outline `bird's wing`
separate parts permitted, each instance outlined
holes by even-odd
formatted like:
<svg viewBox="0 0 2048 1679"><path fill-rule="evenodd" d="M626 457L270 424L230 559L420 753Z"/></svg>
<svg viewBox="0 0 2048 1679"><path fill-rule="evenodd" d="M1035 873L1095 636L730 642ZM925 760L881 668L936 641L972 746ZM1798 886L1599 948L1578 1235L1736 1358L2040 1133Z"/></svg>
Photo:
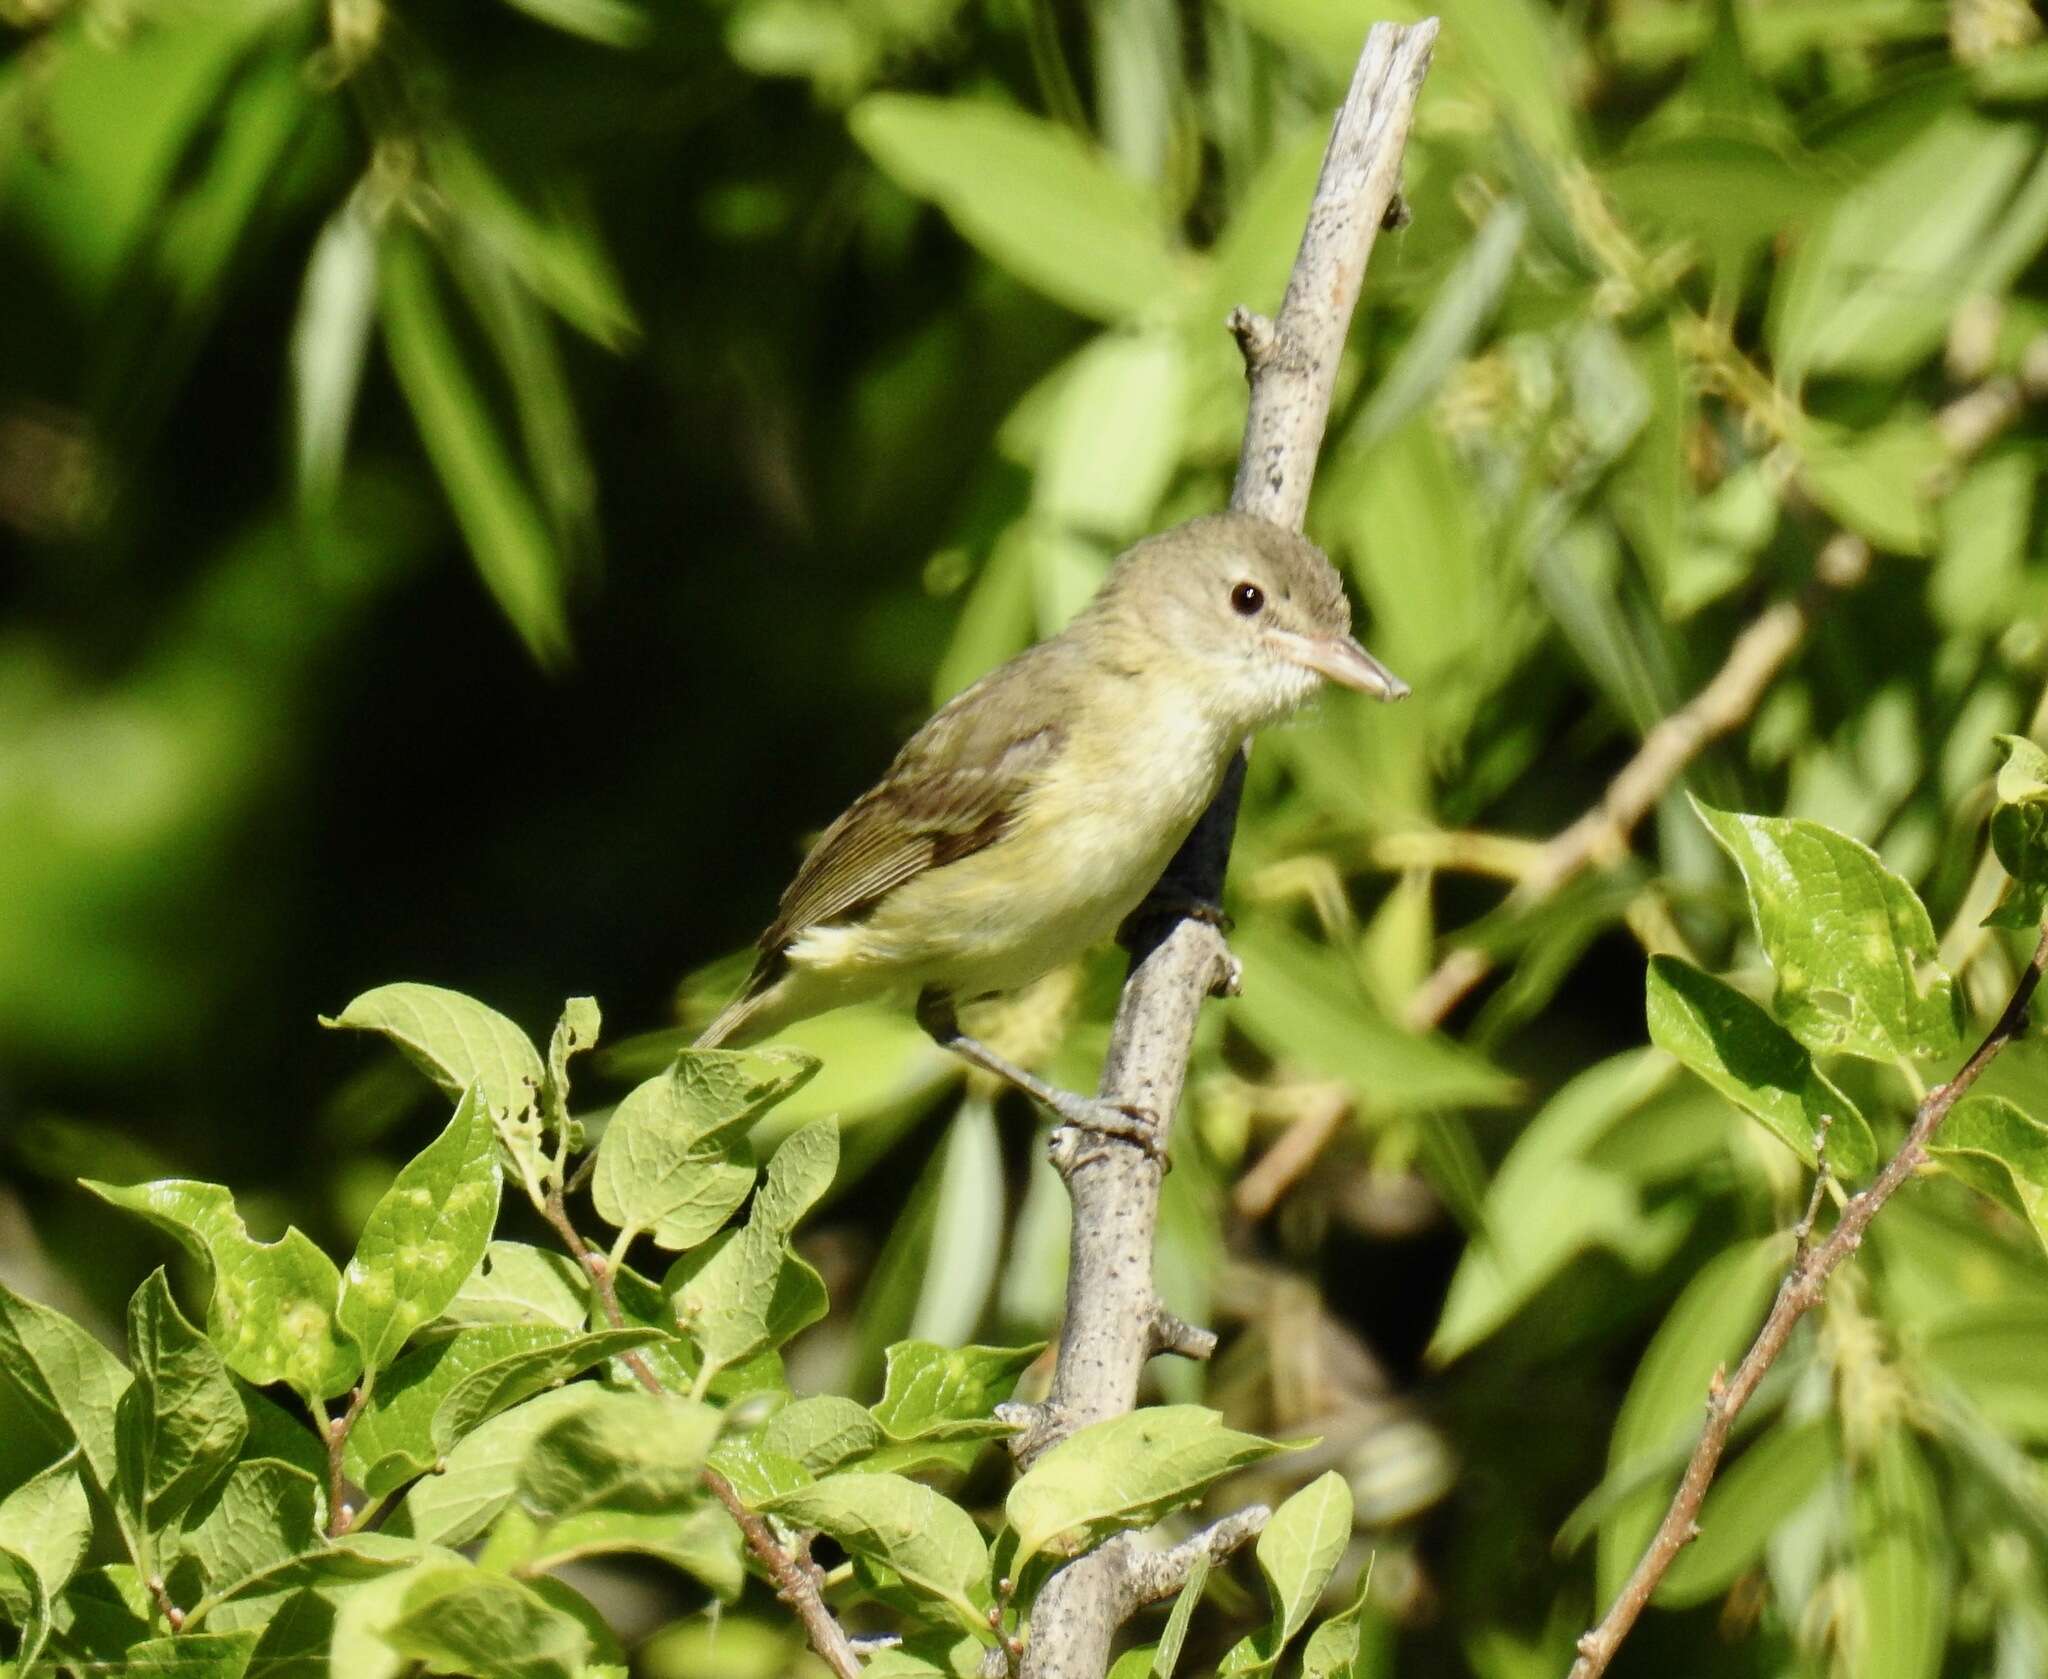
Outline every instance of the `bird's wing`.
<svg viewBox="0 0 2048 1679"><path fill-rule="evenodd" d="M1000 682L976 685L936 714L906 746L884 778L831 825L811 850L782 900L775 920L760 939L764 967L771 966L792 940L809 927L857 919L891 891L930 869L956 862L998 840L1064 745L1066 731L1059 723L1039 721L1020 725L1008 700L1010 683L1044 673L1014 665L999 673ZM1033 706L1030 714L1042 720L1046 711Z"/></svg>

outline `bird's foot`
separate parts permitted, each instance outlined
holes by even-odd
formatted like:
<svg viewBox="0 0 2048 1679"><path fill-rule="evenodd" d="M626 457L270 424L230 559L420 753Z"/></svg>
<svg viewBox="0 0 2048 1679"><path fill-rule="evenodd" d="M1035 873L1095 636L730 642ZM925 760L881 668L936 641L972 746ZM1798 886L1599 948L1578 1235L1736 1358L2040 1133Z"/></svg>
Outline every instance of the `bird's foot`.
<svg viewBox="0 0 2048 1679"><path fill-rule="evenodd" d="M1065 1127L1086 1136L1114 1138L1137 1145L1152 1159L1166 1166L1170 1165L1165 1138L1165 1126L1156 1111L1141 1104L1086 1097L1071 1092L1057 1091L1058 1101L1045 1103Z"/></svg>

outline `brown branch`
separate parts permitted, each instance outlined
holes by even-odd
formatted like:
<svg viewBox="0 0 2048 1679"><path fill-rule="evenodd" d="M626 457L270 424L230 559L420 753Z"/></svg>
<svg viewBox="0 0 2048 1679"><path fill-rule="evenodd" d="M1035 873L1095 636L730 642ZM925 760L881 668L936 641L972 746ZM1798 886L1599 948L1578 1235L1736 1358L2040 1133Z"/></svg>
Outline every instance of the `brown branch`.
<svg viewBox="0 0 2048 1679"><path fill-rule="evenodd" d="M1820 1245L1801 1243L1760 1331L1732 1377L1724 1381L1718 1371L1707 1395L1707 1421L1663 1521L1631 1575L1599 1624L1580 1638L1570 1679L1598 1679L1681 1551L1698 1533L1696 1517L1717 1469L1735 1419L1782 1351L1798 1321L1820 1301L1828 1277L1858 1249L1875 1214L1925 1161L1929 1141L1950 1110L2003 1048L2026 1029L2028 1005L2048 965L2048 927L2044 927L2039 943L1997 1022L1951 1081L1930 1091L1919 1105L1905 1141L1868 1188L1848 1200L1831 1235Z"/></svg>
<svg viewBox="0 0 2048 1679"><path fill-rule="evenodd" d="M1301 1110L1277 1139L1239 1179L1231 1191L1232 1209L1243 1217L1256 1220L1266 1216L1310 1168L1353 1111L1353 1098L1348 1086L1315 1086Z"/></svg>
<svg viewBox="0 0 2048 1679"><path fill-rule="evenodd" d="M1595 806L1547 842L1524 867L1506 905L1511 909L1532 909L1592 867L1613 867L1625 858L1634 828L1707 745L1746 722L1773 680L1797 652L1833 593L1853 587L1867 575L1871 554L1863 538L1838 530L1818 553L1814 577L1796 597L1769 607L1739 635L1719 670L1690 702L1655 725ZM2017 420L2026 402L2048 396L2048 334L2028 345L2018 377L1994 376L1951 400L1934 418L1949 460L1922 492L1936 497L1946 491L1965 466ZM1404 1024L1417 1032L1434 1029L1495 967L1495 957L1473 945L1448 951L1402 1011ZM1464 855L1497 861L1508 853L1486 850L1470 835ZM1751 365L1720 338L1718 354L1752 373Z"/></svg>
<svg viewBox="0 0 2048 1679"><path fill-rule="evenodd" d="M1298 531L1302 524L1346 334L1375 239L1398 194L1401 163L1438 25L1430 19L1410 27L1382 23L1371 30L1332 135L1282 307L1272 321L1237 309L1229 321L1244 353L1251 397L1231 506ZM1066 1307L1050 1394L1044 1405L1003 1408L1022 1428L1011 1449L1024 1465L1074 1429L1133 1409L1145 1361L1162 1350L1205 1355L1214 1339L1165 1315L1154 1284L1153 1255L1163 1164L1154 1153L1119 1139L1056 1138L1054 1156L1073 1205ZM1215 925L1164 905L1214 903L1220 895L1242 781L1241 759L1154 894L1155 904L1133 918L1131 967L1122 993L1100 1084L1103 1097L1171 1119L1181 1096L1198 1013L1206 996L1235 989L1237 966ZM1101 1679L1116 1629L1135 1611L1124 1542L1113 1541L1063 1567L1036 1597L1021 1679Z"/></svg>
<svg viewBox="0 0 2048 1679"><path fill-rule="evenodd" d="M858 1679L863 1667L851 1641L823 1600L818 1570L783 1547L767 1520L747 1507L727 1478L707 1464L699 1472L705 1487L732 1517L749 1549L803 1625L813 1649L837 1679ZM577 1231L567 1212L560 1185L551 1188L540 1210L589 1278L608 1324L615 1329L626 1327L610 1265ZM637 1348L620 1355L643 1389L657 1395L668 1390Z"/></svg>
<svg viewBox="0 0 2048 1679"><path fill-rule="evenodd" d="M367 1373L351 1392L348 1404L343 1414L329 1422L322 1411L321 1419L327 1451L329 1512L327 1530L329 1537L337 1537L350 1531L354 1515L345 1499L347 1485L344 1469L345 1450L348 1437L368 1398L371 1379Z"/></svg>

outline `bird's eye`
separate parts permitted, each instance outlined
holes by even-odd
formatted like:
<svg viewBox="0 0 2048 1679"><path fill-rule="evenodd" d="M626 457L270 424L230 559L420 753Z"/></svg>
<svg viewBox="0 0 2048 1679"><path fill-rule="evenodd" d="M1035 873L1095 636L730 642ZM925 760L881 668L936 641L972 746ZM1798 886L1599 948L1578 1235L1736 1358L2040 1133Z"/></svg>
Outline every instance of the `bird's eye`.
<svg viewBox="0 0 2048 1679"><path fill-rule="evenodd" d="M1250 616L1260 611L1265 603L1265 594L1257 585L1250 582L1240 582L1232 588L1230 599L1233 609L1241 615Z"/></svg>

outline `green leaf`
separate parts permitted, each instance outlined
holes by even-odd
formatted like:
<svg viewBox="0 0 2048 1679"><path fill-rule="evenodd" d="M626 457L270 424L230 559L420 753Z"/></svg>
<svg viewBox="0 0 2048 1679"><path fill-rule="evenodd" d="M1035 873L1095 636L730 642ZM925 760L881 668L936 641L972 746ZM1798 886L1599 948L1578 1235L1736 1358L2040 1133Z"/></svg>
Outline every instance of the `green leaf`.
<svg viewBox="0 0 2048 1679"><path fill-rule="evenodd" d="M225 1631L203 1630L144 1640L133 1645L124 1653L122 1672L131 1679L233 1679L244 1679L262 1634L254 1627Z"/></svg>
<svg viewBox="0 0 2048 1679"><path fill-rule="evenodd" d="M763 1450L797 1462L814 1475L823 1474L870 1453L882 1444L883 1434L874 1417L854 1401L835 1395L819 1395L795 1401L778 1412L759 1432L759 1444Z"/></svg>
<svg viewBox="0 0 2048 1679"><path fill-rule="evenodd" d="M548 1352L573 1344L579 1337L572 1331L541 1325L499 1324L469 1329L429 1341L401 1356L380 1376L350 1432L344 1463L349 1476L377 1497L431 1468L443 1450L434 1442L433 1423L444 1401L470 1376L535 1351Z"/></svg>
<svg viewBox="0 0 2048 1679"><path fill-rule="evenodd" d="M2038 928L2048 910L2048 753L2025 737L2002 735L1996 737L2008 754L1995 782L1998 801L1989 826L1994 852L2014 883L2011 891L1983 922L1985 926L2030 930Z"/></svg>
<svg viewBox="0 0 2048 1679"><path fill-rule="evenodd" d="M1968 1096L1944 1120L1930 1152L1960 1179L1997 1201L2022 1220L2044 1247L2048 1249L2048 1128L2003 1096Z"/></svg>
<svg viewBox="0 0 2048 1679"><path fill-rule="evenodd" d="M646 1232L662 1247L680 1251L698 1245L719 1229L744 1200L754 1184L754 1161L745 1133L760 1118L816 1074L818 1061L790 1050L735 1051L686 1049L666 1071L636 1087L616 1108L598 1150L591 1191L599 1214L620 1229L622 1240Z"/></svg>
<svg viewBox="0 0 2048 1679"><path fill-rule="evenodd" d="M49 1634L51 1609L84 1558L92 1538L92 1512L82 1473L82 1457L75 1449L0 1499L0 1614L22 1632L17 1658L24 1673L32 1666Z"/></svg>
<svg viewBox="0 0 2048 1679"><path fill-rule="evenodd" d="M1270 1672L1277 1664L1287 1643L1306 1625L1351 1537L1354 1507L1351 1489L1341 1474L1330 1470L1289 1498L1274 1513L1257 1541L1257 1556L1268 1590L1273 1615L1269 1627L1243 1640L1228 1653L1219 1671L1224 1674Z"/></svg>
<svg viewBox="0 0 2048 1679"><path fill-rule="evenodd" d="M332 1260L295 1226L274 1242L260 1243L250 1237L228 1190L217 1184L170 1179L124 1187L84 1179L83 1186L107 1202L137 1214L169 1233L205 1267L212 1284L207 1310L207 1331L234 1372L258 1387L285 1381L310 1403L346 1390L361 1373L361 1359L339 1331L335 1317L341 1277Z"/></svg>
<svg viewBox="0 0 2048 1679"><path fill-rule="evenodd" d="M464 1563L424 1569L406 1590L400 1613L382 1634L394 1650L439 1672L467 1675L472 1679L581 1679L591 1644L582 1623L522 1584Z"/></svg>
<svg viewBox="0 0 2048 1679"><path fill-rule="evenodd" d="M1211 1567L1209 1553L1199 1551L1173 1607L1146 1669L1153 1679L1172 1679L1184 1643L1189 1622L1206 1589Z"/></svg>
<svg viewBox="0 0 2048 1679"><path fill-rule="evenodd" d="M1048 1451L1013 1486L1004 1505L1019 1546L1011 1571L1019 1575L1032 1556L1055 1543L1068 1550L1110 1530L1148 1525L1170 1511L1199 1498L1210 1485L1231 1471L1285 1449L1276 1443L1223 1427L1220 1413L1190 1404L1146 1408L1084 1427Z"/></svg>
<svg viewBox="0 0 2048 1679"><path fill-rule="evenodd" d="M1933 1679L1940 1673L1948 1629L1951 1563L1940 1495L1916 1445L1903 1426L1895 1424L1887 1428L1850 1483L1854 1530L1855 1614L1847 1630L1857 1679Z"/></svg>
<svg viewBox="0 0 2048 1679"><path fill-rule="evenodd" d="M1906 409L1867 431L1853 432L1815 422L1807 428L1801 447L1800 480L1816 504L1880 550L1911 555L1931 553L1937 533L1929 484L1950 462L1939 433L1924 415Z"/></svg>
<svg viewBox="0 0 2048 1679"><path fill-rule="evenodd" d="M1635 1490L1615 1502L1601 1521L1597 1555L1597 1592L1603 1602L1610 1602L1660 1521L1683 1466L1683 1455L1698 1436L1712 1374L1719 1367L1733 1367L1755 1336L1789 1256L1789 1241L1773 1236L1731 1246L1698 1270L1663 1320L1641 1359L1609 1441L1607 1484L1632 1486ZM1667 1471L1645 1476L1646 1466L1663 1464L1676 1453Z"/></svg>
<svg viewBox="0 0 2048 1679"><path fill-rule="evenodd" d="M383 240L379 300L386 346L394 372L483 581L538 663L552 666L567 658L569 637L564 596L566 568L465 358L447 317L427 254L416 236L399 231Z"/></svg>
<svg viewBox="0 0 2048 1679"><path fill-rule="evenodd" d="M594 997L569 998L550 1038L547 1060L545 1090L550 1109L550 1122L559 1126L567 1120L570 1091L569 1061L576 1055L588 1052L598 1041L602 1023L601 1011Z"/></svg>
<svg viewBox="0 0 2048 1679"><path fill-rule="evenodd" d="M139 1567L149 1567L155 1547L144 1538L170 1528L227 1473L249 1430L243 1408L220 1352L179 1313L161 1269L136 1290L128 1311L128 1340L134 1379L116 1407L116 1431L120 1469L117 1491Z"/></svg>
<svg viewBox="0 0 2048 1679"><path fill-rule="evenodd" d="M1572 1079L1527 1123L1487 1189L1481 1213L1483 1238L1468 1244L1455 1273L1428 1354L1437 1363L1463 1355L1503 1325L1578 1256L1596 1247L1611 1250L1638 1271L1658 1265L1683 1238L1693 1214L1683 1203L1647 1206L1641 1185L1593 1160L1595 1147L1652 1099L1672 1074L1669 1064L1647 1050L1611 1058Z"/></svg>
<svg viewBox="0 0 2048 1679"><path fill-rule="evenodd" d="M1167 326L1143 331L1102 333L1077 353L1053 403L1033 485L1034 510L1061 527L1121 544L1146 533L1157 505L1181 460L1189 378L1188 358L1181 332Z"/></svg>
<svg viewBox="0 0 2048 1679"><path fill-rule="evenodd" d="M445 1453L485 1420L546 1389L557 1386L592 1366L663 1338L657 1330L637 1327L588 1333L551 1347L537 1347L505 1357L468 1374L444 1398L432 1417L431 1437L437 1452Z"/></svg>
<svg viewBox="0 0 2048 1679"><path fill-rule="evenodd" d="M12 1417L34 1416L59 1452L77 1445L98 1488L111 1497L117 1481L116 1417L118 1402L132 1380L127 1369L90 1334L60 1313L20 1296L0 1281L0 1396L10 1401L4 1409Z"/></svg>
<svg viewBox="0 0 2048 1679"><path fill-rule="evenodd" d="M670 1510L697 1497L704 1460L719 1431L722 1416L715 1408L671 1394L652 1394L637 1390L603 1391L532 1439L519 1473L518 1492L523 1507L540 1521L553 1521L599 1507L646 1511Z"/></svg>
<svg viewBox="0 0 2048 1679"><path fill-rule="evenodd" d="M480 1533L512 1502L517 1492L522 1468L534 1440L572 1414L598 1401L605 1389L584 1381L541 1395L488 1421L449 1452L444 1465L410 1487L388 1526L392 1533L449 1546L463 1545Z"/></svg>
<svg viewBox="0 0 2048 1679"><path fill-rule="evenodd" d="M527 1035L507 1017L462 993L411 981L377 987L354 998L337 1017L320 1019L329 1028L376 1031L387 1038L452 1099L477 1086L510 1153L523 1172L538 1172L541 1146L541 1094L548 1074Z"/></svg>
<svg viewBox="0 0 2048 1679"><path fill-rule="evenodd" d="M459 1325L521 1324L581 1331L589 1319L589 1287L583 1270L565 1253L516 1241L493 1240L478 1268L470 1273L443 1313L443 1321Z"/></svg>
<svg viewBox="0 0 2048 1679"><path fill-rule="evenodd" d="M443 1133L400 1171L370 1213L343 1278L337 1317L343 1329L355 1338L367 1365L378 1370L389 1364L414 1330L441 1313L486 1252L498 1209L500 1180L492 1118L480 1083L466 1090Z"/></svg>
<svg viewBox="0 0 2048 1679"><path fill-rule="evenodd" d="M1077 312L1109 323L1137 317L1176 297L1181 288L1180 260L1167 238L1164 209L1147 190L1117 171L1070 130L1014 109L982 101L889 93L871 95L854 108L847 119L854 138L900 186L941 206L966 238L1015 276Z"/></svg>
<svg viewBox="0 0 2048 1679"><path fill-rule="evenodd" d="M1953 1051L1960 1039L1958 1003L1951 977L1939 966L1935 936L1926 910L1910 887L1863 844L1812 821L1721 812L1694 800L1694 808L1743 874L1760 940L1777 974L1776 1014L1814 1053L1846 1053L1886 1062L1927 1059Z"/></svg>
<svg viewBox="0 0 2048 1679"><path fill-rule="evenodd" d="M351 195L322 228L307 266L290 343L296 469L301 499L313 508L329 506L340 484L344 457L374 319L377 263L375 225L363 195Z"/></svg>
<svg viewBox="0 0 2048 1679"><path fill-rule="evenodd" d="M984 1638L989 1631L985 1611L990 1601L988 1548L978 1527L966 1512L928 1487L894 1474L853 1472L829 1476L768 1501L762 1508L800 1526L818 1529L839 1542L849 1553L877 1561L895 1572L913 1590L952 1606L964 1627Z"/></svg>
<svg viewBox="0 0 2048 1679"><path fill-rule="evenodd" d="M1839 1178L1854 1183L1875 1169L1878 1149L1867 1122L1853 1102L1816 1068L1808 1051L1761 1008L1734 988L1674 957L1656 956L1648 964L1646 1007L1651 1042L1680 1060L1707 1083L1760 1121L1809 1166L1815 1165L1814 1141L1826 1120L1828 1162Z"/></svg>
<svg viewBox="0 0 2048 1679"><path fill-rule="evenodd" d="M1369 1096L1376 1110L1509 1105L1520 1097L1520 1084L1473 1052L1439 1035L1418 1037L1386 1019L1366 995L1353 965L1338 951L1312 943L1271 918L1247 918L1231 941L1245 968L1244 993L1232 1006L1236 1021L1268 1054L1347 1081Z"/></svg>
<svg viewBox="0 0 2048 1679"><path fill-rule="evenodd" d="M1801 1424L1782 1423L1751 1444L1715 1481L1698 1516L1699 1537L1681 1552L1657 1590L1654 1601L1664 1607L1680 1607L1703 1603L1722 1594L1761 1557L1770 1535L1824 1486L1839 1466L1830 1422L1820 1417Z"/></svg>
<svg viewBox="0 0 2048 1679"><path fill-rule="evenodd" d="M1369 1603L1371 1568L1368 1563L1351 1604L1314 1629L1304 1649L1301 1679L1367 1679L1385 1669L1367 1665L1373 1653L1365 1638L1364 1613Z"/></svg>
<svg viewBox="0 0 2048 1679"><path fill-rule="evenodd" d="M759 1435L723 1439L709 1457L709 1464L729 1482L744 1503L755 1509L790 1491L812 1484L816 1477L799 1462L763 1447Z"/></svg>
<svg viewBox="0 0 2048 1679"><path fill-rule="evenodd" d="M1019 1378L1044 1350L1044 1342L1015 1347L972 1346L949 1348L926 1341L901 1341L885 1352L884 1393L873 1409L874 1420L894 1442L996 1438L1013 1430L994 1416L995 1407L1009 1398Z"/></svg>
<svg viewBox="0 0 2048 1679"><path fill-rule="evenodd" d="M539 1522L522 1510L511 1511L499 1520L478 1559L483 1567L531 1576L592 1556L627 1554L646 1556L685 1571L727 1603L738 1597L745 1579L740 1531L723 1509L706 1501L690 1508L649 1512L601 1506L547 1523Z"/></svg>
<svg viewBox="0 0 2048 1679"><path fill-rule="evenodd" d="M207 1600L223 1599L290 1559L325 1547L319 1532L320 1485L313 1475L276 1459L254 1458L237 1463L223 1485L219 1496L183 1536L180 1560L197 1566Z"/></svg>
<svg viewBox="0 0 2048 1679"><path fill-rule="evenodd" d="M1956 307L1972 285L1975 257L2035 146L2026 129L1953 112L1926 126L1916 139L1835 202L1823 222L1779 270L1772 300L1770 336L1780 378L1794 389L1813 372L1857 373L1890 378L1907 372L1938 346Z"/></svg>
<svg viewBox="0 0 2048 1679"><path fill-rule="evenodd" d="M838 1160L837 1126L828 1119L808 1126L786 1139L773 1157L745 1227L681 1260L664 1286L674 1299L677 1319L703 1359L697 1386L703 1391L717 1372L787 1338L824 1311L823 1290L814 1270L788 1253L788 1237L799 1217L829 1188Z"/></svg>

